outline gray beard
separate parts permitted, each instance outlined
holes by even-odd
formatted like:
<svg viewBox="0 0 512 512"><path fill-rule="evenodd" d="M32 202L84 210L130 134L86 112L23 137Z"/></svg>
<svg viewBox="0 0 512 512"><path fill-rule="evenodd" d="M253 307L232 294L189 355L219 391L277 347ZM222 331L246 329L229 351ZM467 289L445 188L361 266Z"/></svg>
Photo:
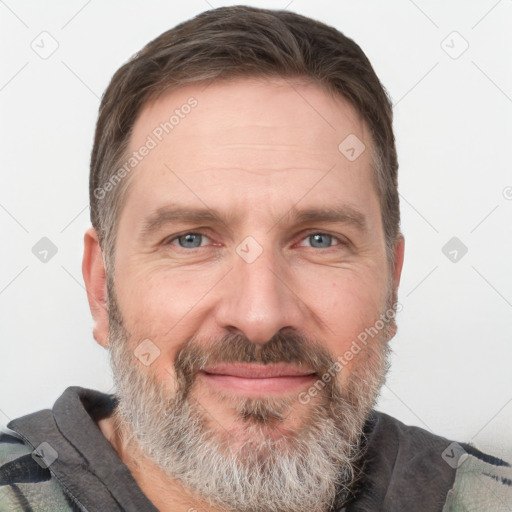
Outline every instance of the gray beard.
<svg viewBox="0 0 512 512"><path fill-rule="evenodd" d="M169 392L170 383L157 382L149 368L144 368L133 355L128 343L130 336L124 327L114 294L109 301L110 328L109 332L111 364L119 402L115 412L116 422L148 457L172 479L178 479L183 485L212 506L235 512L325 512L350 500L352 487L360 475L358 462L363 454L363 427L384 383L389 366L389 349L385 329L362 349L356 357L357 362L342 391L336 377L305 407L300 429L278 436L279 428L297 405L297 398L237 398L224 395L217 395L236 411L238 429L235 434L222 428L193 396L196 373L208 361L308 362L320 375L336 361L317 346L299 337L279 334L264 345L257 346L242 336L228 336L209 345L196 343L194 339L182 347L175 362L174 393ZM233 439L240 442L233 448Z"/></svg>

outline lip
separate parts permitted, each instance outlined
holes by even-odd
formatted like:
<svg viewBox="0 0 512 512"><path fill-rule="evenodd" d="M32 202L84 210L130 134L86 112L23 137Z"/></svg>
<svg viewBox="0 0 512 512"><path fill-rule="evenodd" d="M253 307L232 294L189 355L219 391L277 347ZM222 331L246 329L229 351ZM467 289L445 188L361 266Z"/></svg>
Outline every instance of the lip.
<svg viewBox="0 0 512 512"><path fill-rule="evenodd" d="M294 392L311 384L316 377L316 373L309 369L299 368L291 365L275 364L264 365L260 364L236 363L234 364L221 364L205 367L200 373L207 383L215 387L219 387L232 392L240 392L244 394L278 394Z"/></svg>
<svg viewBox="0 0 512 512"><path fill-rule="evenodd" d="M295 377L315 374L314 370L299 368L291 365L275 364L271 364L265 365L261 364L241 363L233 363L231 364L221 364L210 366L203 368L203 372L215 375L228 375L237 377L258 379L282 377Z"/></svg>

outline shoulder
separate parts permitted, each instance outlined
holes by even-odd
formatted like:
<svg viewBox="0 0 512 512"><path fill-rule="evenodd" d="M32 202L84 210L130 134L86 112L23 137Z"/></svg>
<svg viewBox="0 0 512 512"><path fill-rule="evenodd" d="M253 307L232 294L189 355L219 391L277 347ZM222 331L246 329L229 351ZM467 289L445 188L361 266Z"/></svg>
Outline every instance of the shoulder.
<svg viewBox="0 0 512 512"><path fill-rule="evenodd" d="M375 429L374 450L375 458L380 451L380 468L388 467L392 474L385 494L384 503L392 510L402 510L394 507L398 504L430 503L425 510L437 510L445 512L470 511L487 512L512 511L512 468L509 462L498 456L482 452L470 443L457 442L432 433L420 427L406 425L400 421L384 413L375 411L377 428Z"/></svg>
<svg viewBox="0 0 512 512"><path fill-rule="evenodd" d="M57 512L74 512L80 510L77 506L70 502L56 479L52 476L47 464L54 455L45 451L45 447L32 447L17 433L3 426L0 430L0 511L51 510Z"/></svg>
<svg viewBox="0 0 512 512"><path fill-rule="evenodd" d="M482 512L508 512L512 510L512 467L511 462L497 456L482 452L469 443L452 443L451 451L455 453L456 474L454 484L448 493L446 503L443 512L475 511Z"/></svg>

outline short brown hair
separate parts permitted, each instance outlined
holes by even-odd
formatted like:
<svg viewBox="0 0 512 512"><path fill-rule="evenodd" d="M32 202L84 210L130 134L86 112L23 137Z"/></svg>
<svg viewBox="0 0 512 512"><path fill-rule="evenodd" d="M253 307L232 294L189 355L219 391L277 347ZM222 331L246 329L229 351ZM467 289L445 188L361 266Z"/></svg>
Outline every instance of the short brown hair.
<svg viewBox="0 0 512 512"><path fill-rule="evenodd" d="M340 95L349 101L368 125L372 136L374 179L380 202L388 259L392 262L392 249L399 234L400 217L397 178L398 165L392 123L392 104L365 54L355 42L330 26L286 10L270 10L244 6L232 6L209 10L165 32L145 46L115 73L102 98L91 157L89 192L90 198L91 221L98 234L108 272L113 266L117 225L128 180L121 180L118 186L104 188L117 177L116 171L125 157L134 123L143 106L164 91L169 91L194 82L206 82L241 77L303 77L316 83L332 94ZM105 191L112 189L109 200L104 201Z"/></svg>

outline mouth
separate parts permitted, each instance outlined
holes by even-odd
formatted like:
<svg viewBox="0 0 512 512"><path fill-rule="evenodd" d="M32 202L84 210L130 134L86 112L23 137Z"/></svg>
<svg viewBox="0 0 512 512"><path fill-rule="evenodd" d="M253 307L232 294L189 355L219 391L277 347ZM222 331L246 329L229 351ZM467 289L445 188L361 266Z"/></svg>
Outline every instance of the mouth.
<svg viewBox="0 0 512 512"><path fill-rule="evenodd" d="M205 367L199 372L204 381L210 386L245 395L260 395L279 394L297 392L313 383L318 375L311 369L299 368L295 366L280 364L271 364L265 365L261 364L236 363L232 364L221 364Z"/></svg>

